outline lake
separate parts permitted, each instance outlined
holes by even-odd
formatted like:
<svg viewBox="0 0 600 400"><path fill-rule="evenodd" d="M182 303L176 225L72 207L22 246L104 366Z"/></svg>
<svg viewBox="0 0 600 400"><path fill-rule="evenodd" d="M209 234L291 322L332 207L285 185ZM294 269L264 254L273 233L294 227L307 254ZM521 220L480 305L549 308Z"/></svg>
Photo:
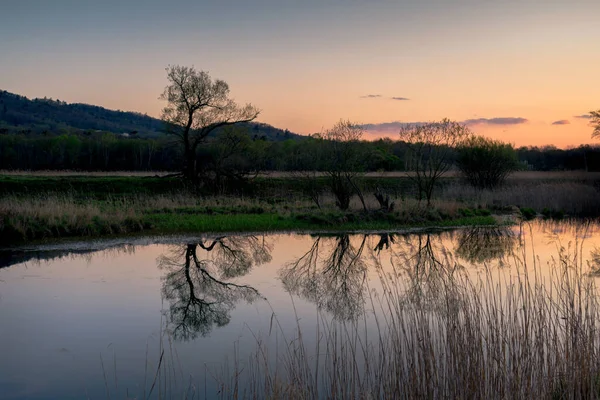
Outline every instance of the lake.
<svg viewBox="0 0 600 400"><path fill-rule="evenodd" d="M552 356L553 346L575 336L562 321L580 317L578 332L595 327L596 296L585 290L595 285L600 243L600 232L597 224L537 221L508 227L474 228L432 232L376 233L213 235L125 239L51 245L0 250L0 397L4 399L105 398L198 398L261 397L267 393L277 393L282 397L358 397L361 391L382 390L373 398L393 397L467 395L469 367L489 376L503 376L469 393L525 395L539 389L532 383L560 375L560 355ZM531 378L515 389L507 370ZM579 300L579 310L564 311L565 299ZM587 354L598 352L597 338L585 342ZM580 378L557 378L555 391ZM465 343L474 346L469 359L462 359ZM531 365L515 362L515 354L526 355ZM385 386L395 380L406 383L406 387ZM531 342L539 351L523 354ZM508 350L498 344L511 339Z"/></svg>

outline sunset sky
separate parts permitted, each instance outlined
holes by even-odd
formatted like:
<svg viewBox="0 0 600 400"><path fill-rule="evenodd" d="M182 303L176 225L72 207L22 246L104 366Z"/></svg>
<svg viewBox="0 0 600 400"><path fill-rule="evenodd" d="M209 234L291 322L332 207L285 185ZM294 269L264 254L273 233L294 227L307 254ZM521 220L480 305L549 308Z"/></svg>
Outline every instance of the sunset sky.
<svg viewBox="0 0 600 400"><path fill-rule="evenodd" d="M171 0L0 0L0 88L30 97L49 97L65 101L95 104L114 109L137 111L158 117L164 104L157 99L166 84L165 67L169 64L192 65L228 82L237 102L251 102L261 109L260 121L303 134L323 131L341 118L367 124L374 131L394 137L398 122L416 122L448 118L468 122L475 132L521 145L554 145L562 147L594 142L585 114L600 107L600 21L600 0L501 0L399 0L395 1L313 0L296 1L276 0Z"/></svg>

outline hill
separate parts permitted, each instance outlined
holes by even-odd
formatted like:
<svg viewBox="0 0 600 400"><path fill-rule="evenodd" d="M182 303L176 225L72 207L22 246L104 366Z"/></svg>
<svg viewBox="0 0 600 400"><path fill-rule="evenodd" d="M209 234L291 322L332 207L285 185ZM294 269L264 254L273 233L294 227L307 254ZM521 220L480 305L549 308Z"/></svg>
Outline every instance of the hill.
<svg viewBox="0 0 600 400"><path fill-rule="evenodd" d="M163 124L161 120L136 112L130 112L108 109L98 106L80 103L67 103L62 101L45 98L28 99L27 97L0 90L0 133L60 133L82 131L104 131L118 134L133 133L146 137L155 137L163 135ZM276 141L300 137L302 136L264 123L253 122L244 124L252 136L261 137Z"/></svg>

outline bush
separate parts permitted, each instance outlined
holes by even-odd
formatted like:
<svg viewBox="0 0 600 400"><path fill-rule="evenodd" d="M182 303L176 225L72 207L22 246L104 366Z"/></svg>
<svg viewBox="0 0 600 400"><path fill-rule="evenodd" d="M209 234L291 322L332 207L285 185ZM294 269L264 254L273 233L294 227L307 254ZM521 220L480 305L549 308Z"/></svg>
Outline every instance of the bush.
<svg viewBox="0 0 600 400"><path fill-rule="evenodd" d="M537 214L535 210L531 208L523 207L521 208L520 209L521 215L524 220L531 220L535 218Z"/></svg>
<svg viewBox="0 0 600 400"><path fill-rule="evenodd" d="M552 219L559 220L564 218L565 214L563 210L556 210L545 207L541 212L542 215L547 219Z"/></svg>
<svg viewBox="0 0 600 400"><path fill-rule="evenodd" d="M458 149L457 164L459 169L469 184L480 189L492 189L502 184L508 175L518 169L518 162L516 153L512 145L498 141L478 136L474 136L465 141Z"/></svg>

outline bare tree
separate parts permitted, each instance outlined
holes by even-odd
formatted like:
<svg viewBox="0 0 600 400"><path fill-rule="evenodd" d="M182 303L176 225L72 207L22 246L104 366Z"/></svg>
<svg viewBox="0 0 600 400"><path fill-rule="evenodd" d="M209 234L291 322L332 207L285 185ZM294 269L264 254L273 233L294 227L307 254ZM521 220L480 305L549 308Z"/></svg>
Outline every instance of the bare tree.
<svg viewBox="0 0 600 400"><path fill-rule="evenodd" d="M339 208L343 210L348 209L352 194L356 193L360 199L365 211L368 211L364 199L356 180L364 166L361 161L359 144L363 134L363 130L360 126L349 121L341 120L330 129L325 132L324 137L328 142L330 150L328 156L326 172L329 178L329 183L331 191L336 198L336 203Z"/></svg>
<svg viewBox="0 0 600 400"><path fill-rule="evenodd" d="M175 135L183 148L184 158L182 172L185 177L193 181L198 179L198 169L196 163L196 156L198 147L213 130L221 127L254 120L260 112L257 108L250 104L239 106L229 96L229 86L225 81L211 78L208 72L197 70L193 67L174 65L166 68L168 83L160 99L167 101L167 106L163 109L162 118L167 124L169 134Z"/></svg>
<svg viewBox="0 0 600 400"><path fill-rule="evenodd" d="M402 128L399 134L402 141L406 142L408 147L409 167L415 174L410 175L417 187L417 197L420 202L424 197L430 207L433 190L438 181L451 167L455 148L473 134L463 124L447 119L441 121L421 124L408 125Z"/></svg>
<svg viewBox="0 0 600 400"><path fill-rule="evenodd" d="M594 128L594 130L592 134L592 138L599 138L600 136L600 108L599 110L590 112L591 119L591 123Z"/></svg>

